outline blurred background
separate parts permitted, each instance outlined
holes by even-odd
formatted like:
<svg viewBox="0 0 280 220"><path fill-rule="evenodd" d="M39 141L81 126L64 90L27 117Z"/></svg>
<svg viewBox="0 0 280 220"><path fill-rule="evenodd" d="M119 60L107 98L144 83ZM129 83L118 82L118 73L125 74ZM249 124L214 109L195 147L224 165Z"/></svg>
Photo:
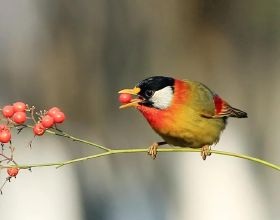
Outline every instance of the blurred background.
<svg viewBox="0 0 280 220"><path fill-rule="evenodd" d="M132 109L120 112L117 91L123 88L131 87L144 78L155 75L163 75L183 79L202 81L234 106L248 112L249 118L244 120L230 119L228 125L215 149L246 154L280 164L279 128L280 92L280 2L276 0L261 1L177 0L172 1L122 0L117 1L107 0L76 1L56 0L0 0L0 106L22 100L43 110L55 105L61 107L67 115L67 122L62 126L64 130L76 136L88 139L112 148L142 148L160 140L139 113ZM228 157L213 155L204 162L197 153L161 153L155 161L144 154L115 155L66 166L60 169L50 168L35 169L31 172L23 171L4 188L4 194L0 198L0 219L81 220L136 220L235 219L248 220L279 219L280 192L279 188L280 178L279 172L248 161ZM31 132L25 131L14 140L16 148L15 156L18 163L37 163L61 161L96 153L94 149L59 137L45 136L34 140L31 150L26 145L32 137ZM3 170L0 177L2 182L7 175Z"/></svg>

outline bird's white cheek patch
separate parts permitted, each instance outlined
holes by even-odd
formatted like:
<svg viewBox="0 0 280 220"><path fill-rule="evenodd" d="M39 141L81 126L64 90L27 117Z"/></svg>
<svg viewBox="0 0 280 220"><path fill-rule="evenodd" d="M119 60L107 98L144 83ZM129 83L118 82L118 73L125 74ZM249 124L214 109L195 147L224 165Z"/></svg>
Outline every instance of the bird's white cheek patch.
<svg viewBox="0 0 280 220"><path fill-rule="evenodd" d="M162 109L168 108L171 104L173 96L173 89L169 86L168 86L164 88L155 92L153 96L149 100L153 102L153 106L157 108Z"/></svg>

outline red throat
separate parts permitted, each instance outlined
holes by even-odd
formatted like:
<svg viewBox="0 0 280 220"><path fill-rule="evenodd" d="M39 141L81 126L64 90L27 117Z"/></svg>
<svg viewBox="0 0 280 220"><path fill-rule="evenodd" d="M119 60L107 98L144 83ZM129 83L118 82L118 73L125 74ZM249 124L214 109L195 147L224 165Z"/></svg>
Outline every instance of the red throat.
<svg viewBox="0 0 280 220"><path fill-rule="evenodd" d="M147 120L152 127L156 130L158 130L162 128L167 126L167 127L173 123L174 114L178 112L180 105L184 104L187 102L188 96L189 86L186 82L179 80L175 80L174 90L174 94L171 106L165 109L158 109L144 106L140 104L137 108L143 115Z"/></svg>

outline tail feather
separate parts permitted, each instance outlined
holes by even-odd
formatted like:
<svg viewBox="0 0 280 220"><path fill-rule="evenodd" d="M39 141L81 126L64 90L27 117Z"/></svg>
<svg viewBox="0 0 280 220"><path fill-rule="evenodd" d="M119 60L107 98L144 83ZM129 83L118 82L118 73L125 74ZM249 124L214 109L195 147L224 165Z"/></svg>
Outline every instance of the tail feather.
<svg viewBox="0 0 280 220"><path fill-rule="evenodd" d="M219 114L222 115L223 115L227 117L245 118L249 117L248 116L247 113L243 111L236 108L234 108L230 106L228 106L226 110L227 111L225 111Z"/></svg>
<svg viewBox="0 0 280 220"><path fill-rule="evenodd" d="M215 117L231 117L242 118L246 118L248 117L247 113L243 111L236 108L231 107L228 103L219 97L218 95L214 95L215 113Z"/></svg>

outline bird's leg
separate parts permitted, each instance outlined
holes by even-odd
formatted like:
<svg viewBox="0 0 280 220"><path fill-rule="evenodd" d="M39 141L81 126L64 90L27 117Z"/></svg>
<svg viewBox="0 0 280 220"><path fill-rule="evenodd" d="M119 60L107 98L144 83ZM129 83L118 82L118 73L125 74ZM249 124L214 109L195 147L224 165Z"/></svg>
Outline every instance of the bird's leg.
<svg viewBox="0 0 280 220"><path fill-rule="evenodd" d="M201 156L203 160L206 160L206 157L211 155L211 151L210 153L211 147L208 145L206 145L202 147L201 150Z"/></svg>
<svg viewBox="0 0 280 220"><path fill-rule="evenodd" d="M168 144L165 142L156 142L152 144L148 149L148 154L154 159L156 159L157 153L157 148L161 145Z"/></svg>

